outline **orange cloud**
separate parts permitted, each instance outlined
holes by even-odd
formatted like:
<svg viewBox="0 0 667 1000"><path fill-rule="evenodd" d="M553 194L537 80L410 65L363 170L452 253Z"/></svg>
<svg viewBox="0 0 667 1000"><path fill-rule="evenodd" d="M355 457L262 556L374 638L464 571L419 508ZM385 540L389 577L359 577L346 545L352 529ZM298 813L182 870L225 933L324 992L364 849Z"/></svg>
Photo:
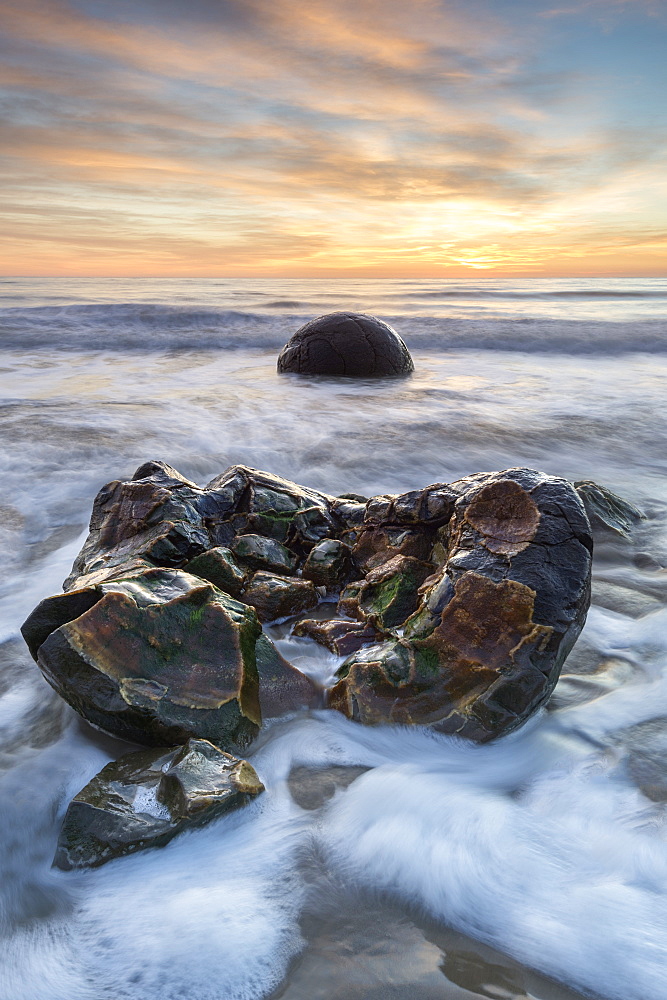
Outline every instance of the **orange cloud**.
<svg viewBox="0 0 667 1000"><path fill-rule="evenodd" d="M480 0L474 18L451 3L417 0L408 7L396 0L312 0L306 7L284 0L192 1L184 17L181 4L137 0L131 15L109 4L106 18L58 0L28 0L4 6L7 45L0 80L9 95L3 145L5 273L277 274L457 274L473 269L534 273L600 267L664 269L667 258L656 209L664 195L664 136L611 117L581 90L587 68L542 71L534 53L557 10L542 10L516 24L503 13L504 5Z"/></svg>

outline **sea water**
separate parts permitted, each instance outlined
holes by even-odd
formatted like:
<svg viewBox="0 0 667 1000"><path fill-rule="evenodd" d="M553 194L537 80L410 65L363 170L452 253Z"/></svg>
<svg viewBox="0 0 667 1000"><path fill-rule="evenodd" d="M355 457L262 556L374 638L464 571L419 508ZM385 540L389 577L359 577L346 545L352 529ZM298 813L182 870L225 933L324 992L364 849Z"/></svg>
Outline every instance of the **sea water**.
<svg viewBox="0 0 667 1000"><path fill-rule="evenodd" d="M656 279L470 280L463 281L8 279L0 281L0 364L2 375L0 666L0 1000L256 1000L413 1000L571 1000L584 994L612 1000L666 1000L667 981L667 282ZM417 727L364 728L333 712L315 711L270 724L247 754L267 788L251 806L149 851L88 871L63 873L50 867L67 801L106 763L128 747L91 729L50 690L20 640L19 625L39 600L58 591L84 538L94 493L152 458L162 459L202 485L230 464L243 463L331 493L385 494L522 464L573 480L593 479L641 507L647 515L628 540L601 540L595 554L593 604L548 708L511 736L482 748ZM303 321L336 308L370 312L392 323L415 357L415 375L403 380L310 379L275 374L276 353ZM268 630L291 661L320 680L330 680L341 660L281 627Z"/></svg>

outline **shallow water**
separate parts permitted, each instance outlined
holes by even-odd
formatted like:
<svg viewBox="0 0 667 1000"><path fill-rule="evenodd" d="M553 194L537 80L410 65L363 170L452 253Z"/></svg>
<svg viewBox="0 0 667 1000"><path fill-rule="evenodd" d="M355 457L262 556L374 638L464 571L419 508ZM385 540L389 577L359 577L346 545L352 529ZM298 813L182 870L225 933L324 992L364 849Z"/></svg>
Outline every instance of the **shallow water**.
<svg viewBox="0 0 667 1000"><path fill-rule="evenodd" d="M607 1000L663 1000L667 993L667 479L667 335L667 282L646 281L402 282L12 281L2 282L2 413L0 649L0 997L4 1000L309 998L491 998L563 1000L591 993ZM268 790L253 805L168 845L86 873L50 869L60 821L71 796L126 745L94 732L52 693L22 645L17 628L39 599L58 590L84 537L93 495L106 480L125 477L148 458L162 458L199 483L238 461L332 492L396 492L481 471L526 465L571 479L594 478L643 508L648 515L629 541L600 541L596 548L593 603L584 632L567 663L548 709L517 734L482 749L420 729L364 729L334 713L318 712L269 726L248 754ZM417 371L411 379L368 382L275 375L275 352L305 318L336 308L366 309L392 321L413 351ZM273 629L283 653L315 677L330 678L340 660Z"/></svg>

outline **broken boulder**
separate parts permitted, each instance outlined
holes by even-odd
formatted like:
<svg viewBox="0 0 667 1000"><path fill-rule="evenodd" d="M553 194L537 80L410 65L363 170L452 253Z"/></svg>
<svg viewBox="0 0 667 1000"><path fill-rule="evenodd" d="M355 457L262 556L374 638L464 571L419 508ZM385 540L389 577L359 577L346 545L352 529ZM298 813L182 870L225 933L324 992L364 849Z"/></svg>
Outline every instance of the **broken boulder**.
<svg viewBox="0 0 667 1000"><path fill-rule="evenodd" d="M169 749L147 750L130 753L107 765L75 797L69 805L60 833L54 865L65 870L84 867L97 867L113 859L151 847L162 847L182 831L205 824L224 813L244 805L265 789L253 767L247 762L222 751L207 740L191 739L185 745Z"/></svg>
<svg viewBox="0 0 667 1000"><path fill-rule="evenodd" d="M182 571L156 568L90 589L49 598L42 602L22 626L22 632L47 680L66 701L93 725L116 736L144 745L165 745L183 742L193 735L207 739L226 749L248 746L261 724L255 646L262 628L253 610L218 590L215 586Z"/></svg>

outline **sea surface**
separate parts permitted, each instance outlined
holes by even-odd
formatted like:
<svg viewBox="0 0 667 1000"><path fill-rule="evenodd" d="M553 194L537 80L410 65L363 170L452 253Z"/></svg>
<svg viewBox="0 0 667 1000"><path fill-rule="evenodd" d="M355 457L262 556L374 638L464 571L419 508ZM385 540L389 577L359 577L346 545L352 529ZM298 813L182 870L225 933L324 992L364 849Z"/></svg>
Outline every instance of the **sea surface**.
<svg viewBox="0 0 667 1000"><path fill-rule="evenodd" d="M492 280L475 276L465 281L110 279L0 279L1 452L0 485L0 1000L474 1000L576 1000L666 1000L667 980L667 281L656 279ZM641 507L647 516L628 539L600 539L595 555L593 601L584 632L568 660L549 707L512 736L481 748L416 727L364 728L332 712L320 711L273 723L247 753L268 789L251 806L155 849L83 873L50 868L60 824L70 798L127 745L92 730L52 692L24 647L18 627L39 600L58 591L86 534L92 501L99 487L155 457L202 484L231 464L241 462L334 494L396 492L522 464L573 480L593 479ZM277 351L305 320L337 308L370 312L393 324L414 355L413 377L373 381L276 375ZM315 677L331 678L340 660L276 626L269 630L286 656Z"/></svg>

